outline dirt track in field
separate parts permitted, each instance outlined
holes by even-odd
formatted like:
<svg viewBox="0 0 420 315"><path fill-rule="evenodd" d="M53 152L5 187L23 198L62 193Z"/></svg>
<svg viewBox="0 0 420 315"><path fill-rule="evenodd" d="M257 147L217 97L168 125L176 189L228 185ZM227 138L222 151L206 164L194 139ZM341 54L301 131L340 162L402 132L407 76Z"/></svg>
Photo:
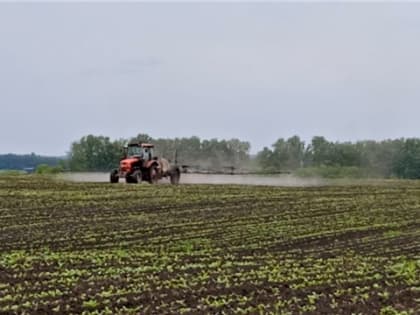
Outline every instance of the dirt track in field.
<svg viewBox="0 0 420 315"><path fill-rule="evenodd" d="M201 174L181 174L181 184L230 184L253 185L282 186L296 187L317 186L325 185L327 181L318 178L304 179L295 177L291 175L277 175L269 176L247 175L223 175ZM64 179L77 182L109 182L109 173L67 173L62 175ZM164 179L159 183L169 183L169 180ZM120 180L121 183L124 183L124 180Z"/></svg>

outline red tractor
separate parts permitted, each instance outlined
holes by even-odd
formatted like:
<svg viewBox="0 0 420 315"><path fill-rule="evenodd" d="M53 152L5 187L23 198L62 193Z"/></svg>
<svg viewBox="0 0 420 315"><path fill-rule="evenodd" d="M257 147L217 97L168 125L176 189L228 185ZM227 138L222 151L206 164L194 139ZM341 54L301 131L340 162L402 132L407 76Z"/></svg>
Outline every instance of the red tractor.
<svg viewBox="0 0 420 315"><path fill-rule="evenodd" d="M125 178L126 183L139 183L143 181L147 181L152 184L155 184L159 180L163 178L170 177L170 182L173 184L178 184L180 179L180 169L176 166L171 166L168 160L154 156L153 151L154 145L146 143L131 143L126 147L124 149L124 157L120 160L119 168L112 171L110 175L110 183L118 183L120 178Z"/></svg>

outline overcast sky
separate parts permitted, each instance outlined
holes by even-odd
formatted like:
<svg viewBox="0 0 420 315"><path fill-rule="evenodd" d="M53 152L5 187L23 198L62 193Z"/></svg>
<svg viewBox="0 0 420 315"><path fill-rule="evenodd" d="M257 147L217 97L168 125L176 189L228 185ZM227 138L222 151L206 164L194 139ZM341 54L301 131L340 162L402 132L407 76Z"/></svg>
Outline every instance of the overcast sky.
<svg viewBox="0 0 420 315"><path fill-rule="evenodd" d="M308 142L313 135L322 135L331 140L348 140L420 137L420 4L161 4L2 4L0 8L0 153L34 153L63 156L69 149L70 143L87 134L104 135L117 138L134 136L139 133L147 133L155 137L240 138L251 142L253 153L281 138L298 134Z"/></svg>

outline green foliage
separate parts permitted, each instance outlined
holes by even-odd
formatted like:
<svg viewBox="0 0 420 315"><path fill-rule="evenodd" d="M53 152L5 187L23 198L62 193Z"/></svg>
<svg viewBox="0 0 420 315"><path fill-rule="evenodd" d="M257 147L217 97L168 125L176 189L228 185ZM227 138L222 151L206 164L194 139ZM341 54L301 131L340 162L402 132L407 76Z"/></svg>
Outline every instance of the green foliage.
<svg viewBox="0 0 420 315"><path fill-rule="evenodd" d="M197 137L168 139L162 138L155 139L146 134L140 134L135 137L128 140L120 139L122 140L112 141L107 137L89 135L72 144L70 152L70 168L74 171L107 171L117 166L122 156L122 149L125 144L129 142L147 142L155 144L155 155L167 158L173 162L177 159L178 164L188 165L220 170L224 167L228 167L233 166L237 168L249 161L249 156L250 144L237 139L223 140L212 139L210 140L201 140Z"/></svg>
<svg viewBox="0 0 420 315"><path fill-rule="evenodd" d="M415 179L420 177L420 139L407 139L387 140L378 142L374 141L344 142L331 142L323 137L315 136L307 146L297 135L286 139L280 138L273 144L271 149L266 147L258 153L256 158L257 166L264 172L295 171L300 176L317 176L329 178L350 178L381 177L390 178L394 177ZM146 134L138 134L135 138L111 141L108 137L89 135L72 144L69 156L69 168L74 171L108 171L116 167L123 154L122 147L129 142L149 142L155 144L155 154L168 159L173 162L177 160L178 164L187 165L193 168L206 169L212 171L220 171L228 167L239 169L245 166L256 167L249 156L250 144L238 139L223 140L213 139L207 140L196 137L184 138L153 138Z"/></svg>
<svg viewBox="0 0 420 315"><path fill-rule="evenodd" d="M173 161L176 159L179 164L189 165L193 167L199 167L219 170L225 167L233 166L237 168L248 162L249 156L250 144L237 139L223 140L213 139L207 140L194 137L184 138L167 139L161 138L153 139L149 140L154 143L156 147L156 153L161 156Z"/></svg>
<svg viewBox="0 0 420 315"><path fill-rule="evenodd" d="M41 164L36 167L35 172L37 174L57 174L63 171L63 168L60 166L50 166L46 164Z"/></svg>
<svg viewBox="0 0 420 315"><path fill-rule="evenodd" d="M88 300L83 302L83 307L89 309L94 309L98 307L98 303L97 301L92 299L93 300Z"/></svg>
<svg viewBox="0 0 420 315"><path fill-rule="evenodd" d="M276 141L273 145L273 151L265 147L258 155L257 158L262 166L263 170L277 171L284 170L293 170L299 168L303 164L305 152L305 147L304 142L300 140L299 136L294 136L286 140L281 138Z"/></svg>
<svg viewBox="0 0 420 315"><path fill-rule="evenodd" d="M374 141L342 142L331 142L322 137L317 136L313 138L310 144L306 145L296 136L286 140L281 138L273 144L272 149L264 148L257 156L259 164L263 170L271 171L278 170L298 170L297 174L301 176L318 176L330 178L344 177L348 178L381 177L390 178L394 177L414 179L420 179L420 139L407 139L387 140L378 142Z"/></svg>
<svg viewBox="0 0 420 315"><path fill-rule="evenodd" d="M409 315L414 314L413 312L409 311L399 311L393 307L391 306L386 306L380 309L380 315Z"/></svg>
<svg viewBox="0 0 420 315"><path fill-rule="evenodd" d="M409 139L405 140L399 153L398 152L397 158L394 163L395 172L398 177L412 179L420 179L420 139Z"/></svg>
<svg viewBox="0 0 420 315"><path fill-rule="evenodd" d="M417 260L411 260L405 259L397 263L390 268L390 271L395 273L398 276L404 278L407 282L409 284L415 284L419 282L420 276L420 259L416 261Z"/></svg>
<svg viewBox="0 0 420 315"><path fill-rule="evenodd" d="M122 148L125 142L124 140L111 141L109 137L88 135L73 143L71 146L69 157L69 166L72 171L108 171L118 165L118 161L123 156Z"/></svg>

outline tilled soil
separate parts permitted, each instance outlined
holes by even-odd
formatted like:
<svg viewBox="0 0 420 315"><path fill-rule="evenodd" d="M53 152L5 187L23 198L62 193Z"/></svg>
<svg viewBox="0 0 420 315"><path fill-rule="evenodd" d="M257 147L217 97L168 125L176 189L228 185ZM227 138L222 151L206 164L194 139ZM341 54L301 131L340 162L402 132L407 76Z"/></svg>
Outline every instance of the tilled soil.
<svg viewBox="0 0 420 315"><path fill-rule="evenodd" d="M399 314L419 314L420 244L420 184L416 182L396 182L390 185L299 187L244 186L232 185L117 185L102 183L75 183L34 176L16 176L0 180L0 314Z"/></svg>

